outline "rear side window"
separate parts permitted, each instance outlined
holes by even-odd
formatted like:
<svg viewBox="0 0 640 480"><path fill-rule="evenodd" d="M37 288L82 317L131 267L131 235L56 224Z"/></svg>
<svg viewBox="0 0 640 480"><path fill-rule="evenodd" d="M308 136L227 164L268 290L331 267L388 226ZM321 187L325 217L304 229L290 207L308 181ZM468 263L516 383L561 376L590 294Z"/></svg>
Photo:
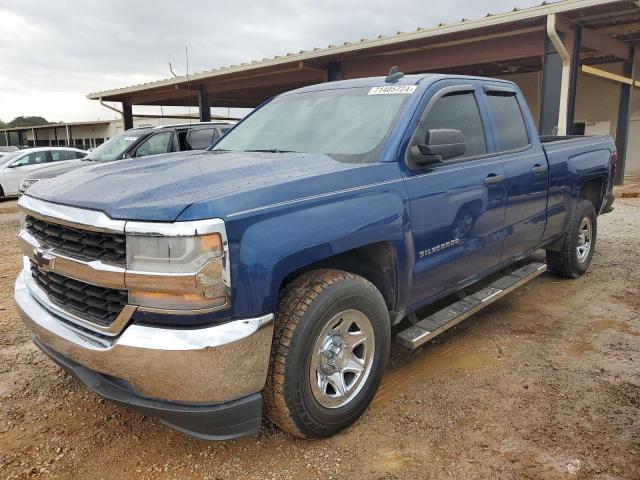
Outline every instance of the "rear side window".
<svg viewBox="0 0 640 480"><path fill-rule="evenodd" d="M486 140L478 106L473 92L456 92L444 96L436 101L427 113L424 123L420 125L418 134L420 139L424 138L429 129L453 129L462 131L465 141L466 150L464 157L476 156L487 153Z"/></svg>
<svg viewBox="0 0 640 480"><path fill-rule="evenodd" d="M209 128L205 129L195 129L191 130L189 138L189 145L191 149L198 150L203 150L210 146L213 140L215 129L213 128Z"/></svg>
<svg viewBox="0 0 640 480"><path fill-rule="evenodd" d="M520 149L529 145L529 141L527 131L522 112L515 95L511 93L501 93L488 92L487 96L490 107L492 111L497 129L497 134L500 145L500 150L505 151Z"/></svg>
<svg viewBox="0 0 640 480"><path fill-rule="evenodd" d="M52 162L82 158L77 155L79 152L67 150L51 150L51 158Z"/></svg>

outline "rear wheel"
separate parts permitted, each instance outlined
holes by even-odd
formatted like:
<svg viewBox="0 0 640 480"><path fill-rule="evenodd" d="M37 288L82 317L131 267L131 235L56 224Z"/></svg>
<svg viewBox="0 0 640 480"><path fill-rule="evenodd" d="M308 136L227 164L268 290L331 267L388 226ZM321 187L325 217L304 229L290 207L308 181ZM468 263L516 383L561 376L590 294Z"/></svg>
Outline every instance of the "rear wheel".
<svg viewBox="0 0 640 480"><path fill-rule="evenodd" d="M560 251L546 251L548 267L554 274L569 278L576 278L584 274L589 267L594 253L597 231L597 217L593 204L587 200L579 200L562 243Z"/></svg>
<svg viewBox="0 0 640 480"><path fill-rule="evenodd" d="M313 438L330 436L351 424L362 414L372 399L378 387L387 362L390 342L390 322L386 304L380 292L366 279L347 272L335 270L316 270L303 275L286 287L281 296L276 314L271 363L264 396L266 415L283 430L300 437Z"/></svg>

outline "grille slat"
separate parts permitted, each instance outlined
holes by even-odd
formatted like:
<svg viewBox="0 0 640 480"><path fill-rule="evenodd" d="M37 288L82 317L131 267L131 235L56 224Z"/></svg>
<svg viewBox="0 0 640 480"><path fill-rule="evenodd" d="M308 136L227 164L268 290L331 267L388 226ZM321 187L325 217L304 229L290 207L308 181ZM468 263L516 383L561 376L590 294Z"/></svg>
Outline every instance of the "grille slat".
<svg viewBox="0 0 640 480"><path fill-rule="evenodd" d="M51 223L31 216L26 216L26 229L32 235L46 248L53 248L63 254L87 261L100 260L104 262L121 266L126 265L126 236L122 234L93 232Z"/></svg>
<svg viewBox="0 0 640 480"><path fill-rule="evenodd" d="M62 276L53 272L45 272L40 270L35 263L31 261L31 272L33 280L47 295L52 302L64 310L103 327L109 327L114 321L127 303L128 296L126 291L99 287Z"/></svg>

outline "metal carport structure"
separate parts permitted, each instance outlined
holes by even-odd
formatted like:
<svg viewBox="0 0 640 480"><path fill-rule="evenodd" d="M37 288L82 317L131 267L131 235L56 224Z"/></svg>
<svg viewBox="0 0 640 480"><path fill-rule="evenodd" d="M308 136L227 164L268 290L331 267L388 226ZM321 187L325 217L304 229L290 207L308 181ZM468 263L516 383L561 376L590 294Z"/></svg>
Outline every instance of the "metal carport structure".
<svg viewBox="0 0 640 480"><path fill-rule="evenodd" d="M476 19L403 33L304 51L149 83L89 94L88 99L121 102L125 128L133 126L133 105L198 106L201 120L209 121L211 107L255 107L265 100L284 91L320 82L386 74L391 66L397 65L404 73L441 72L493 76L525 72L543 72L539 114L539 129L542 134L573 132L578 72L605 78L620 85L616 140L619 152L618 183L623 181L627 144L631 97L634 88L640 85L635 79L636 45L640 39L640 2L628 0L565 0ZM622 64L622 71L618 75L592 65Z"/></svg>

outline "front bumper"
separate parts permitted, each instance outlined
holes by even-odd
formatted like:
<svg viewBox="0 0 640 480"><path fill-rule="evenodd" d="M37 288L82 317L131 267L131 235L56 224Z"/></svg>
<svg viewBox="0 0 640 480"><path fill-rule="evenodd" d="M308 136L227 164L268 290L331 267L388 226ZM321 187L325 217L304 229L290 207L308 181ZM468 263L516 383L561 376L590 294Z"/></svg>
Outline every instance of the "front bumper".
<svg viewBox="0 0 640 480"><path fill-rule="evenodd" d="M30 273L25 269L17 279L15 289L15 301L24 323L31 332L35 343L57 362L73 373L97 393L115 401L144 409L176 428L190 434L206 438L226 438L251 433L246 425L225 431L213 427L219 422L209 420L209 429L205 421L186 422L185 418L195 419L207 413L219 415L223 424L231 417L227 411L230 405L243 409L249 404L255 405L266 380L273 327L273 315L233 321L219 325L196 329L173 329L131 324L115 337L107 337L76 326L56 315L31 293L29 287ZM255 418L261 414L251 407L252 428L260 428ZM198 431L193 429L193 425L203 427Z"/></svg>

